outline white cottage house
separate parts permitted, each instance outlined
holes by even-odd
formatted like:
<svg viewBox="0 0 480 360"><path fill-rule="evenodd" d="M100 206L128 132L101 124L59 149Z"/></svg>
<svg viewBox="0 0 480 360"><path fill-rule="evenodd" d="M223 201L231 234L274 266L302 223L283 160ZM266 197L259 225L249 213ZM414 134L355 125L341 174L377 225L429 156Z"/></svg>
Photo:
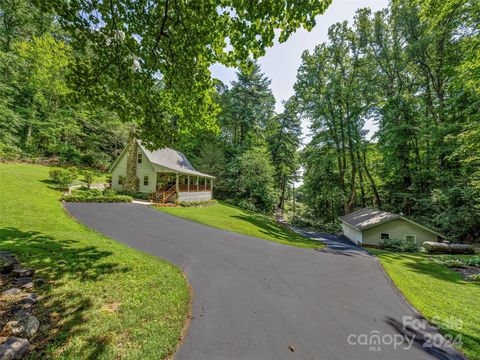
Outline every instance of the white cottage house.
<svg viewBox="0 0 480 360"><path fill-rule="evenodd" d="M136 140L137 145L136 158L136 176L138 180L138 191L144 193L151 193L150 199L154 202L194 201L211 200L212 196L214 176L208 175L195 170L184 154L180 152L169 148L165 148L151 152L144 147L140 141ZM126 175L127 167L128 145L122 152L111 167L110 171L112 175L112 188L116 190L123 190L123 182Z"/></svg>

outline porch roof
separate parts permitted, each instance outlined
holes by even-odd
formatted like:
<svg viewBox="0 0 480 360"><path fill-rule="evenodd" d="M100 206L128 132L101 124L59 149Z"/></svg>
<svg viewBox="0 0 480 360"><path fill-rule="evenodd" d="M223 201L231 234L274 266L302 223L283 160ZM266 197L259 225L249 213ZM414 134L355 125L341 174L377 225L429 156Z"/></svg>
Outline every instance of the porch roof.
<svg viewBox="0 0 480 360"><path fill-rule="evenodd" d="M138 140L138 144L147 157L149 161L153 164L155 164L179 173L187 175L198 176L210 178L215 178L215 177L198 171L194 169L194 168L184 154L180 152L170 148L165 148L153 151L154 152L147 150Z"/></svg>

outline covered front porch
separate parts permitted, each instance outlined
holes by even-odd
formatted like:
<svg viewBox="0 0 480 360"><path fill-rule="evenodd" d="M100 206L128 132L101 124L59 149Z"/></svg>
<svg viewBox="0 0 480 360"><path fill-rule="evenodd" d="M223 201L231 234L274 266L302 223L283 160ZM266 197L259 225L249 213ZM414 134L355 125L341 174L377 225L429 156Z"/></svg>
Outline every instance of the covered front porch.
<svg viewBox="0 0 480 360"><path fill-rule="evenodd" d="M152 194L151 199L152 202L159 203L183 201L195 201L210 200L212 197L214 182L214 178L210 176L205 176L193 174L187 174L176 172L156 172L156 191Z"/></svg>

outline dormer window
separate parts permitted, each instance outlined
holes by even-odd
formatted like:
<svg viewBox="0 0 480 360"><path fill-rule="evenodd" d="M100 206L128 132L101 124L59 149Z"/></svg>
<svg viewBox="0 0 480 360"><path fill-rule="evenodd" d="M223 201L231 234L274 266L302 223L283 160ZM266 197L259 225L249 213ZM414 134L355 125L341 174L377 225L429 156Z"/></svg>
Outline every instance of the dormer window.
<svg viewBox="0 0 480 360"><path fill-rule="evenodd" d="M142 153L138 153L137 156L137 163L140 164L142 163L143 154Z"/></svg>

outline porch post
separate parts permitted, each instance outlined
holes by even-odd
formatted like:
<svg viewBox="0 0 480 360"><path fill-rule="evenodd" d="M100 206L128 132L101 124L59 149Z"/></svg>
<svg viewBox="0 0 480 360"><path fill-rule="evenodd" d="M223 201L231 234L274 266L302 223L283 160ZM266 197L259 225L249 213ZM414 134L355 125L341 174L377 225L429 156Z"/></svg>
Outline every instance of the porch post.
<svg viewBox="0 0 480 360"><path fill-rule="evenodd" d="M190 192L190 182L189 175L187 175L187 192Z"/></svg>
<svg viewBox="0 0 480 360"><path fill-rule="evenodd" d="M213 194L213 190L214 180L215 179L211 178L211 191Z"/></svg>
<svg viewBox="0 0 480 360"><path fill-rule="evenodd" d="M207 182L208 178L205 177L204 180L205 184L204 182L204 191L208 190L207 189Z"/></svg>
<svg viewBox="0 0 480 360"><path fill-rule="evenodd" d="M178 197L179 189L179 173L176 173L176 189L177 195Z"/></svg>
<svg viewBox="0 0 480 360"><path fill-rule="evenodd" d="M199 178L197 175L196 183L197 189L197 193L199 190Z"/></svg>

